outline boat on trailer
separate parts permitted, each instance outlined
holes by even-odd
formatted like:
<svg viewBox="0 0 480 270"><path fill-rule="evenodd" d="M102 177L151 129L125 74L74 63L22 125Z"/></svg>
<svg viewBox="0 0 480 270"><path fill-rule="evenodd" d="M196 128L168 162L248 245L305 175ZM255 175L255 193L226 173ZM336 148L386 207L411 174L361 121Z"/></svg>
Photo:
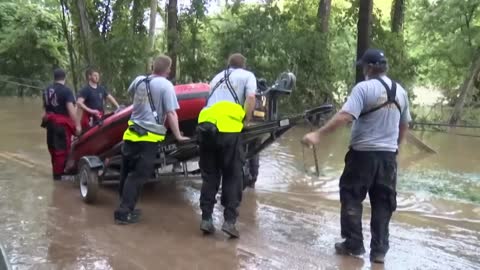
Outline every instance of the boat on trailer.
<svg viewBox="0 0 480 270"><path fill-rule="evenodd" d="M99 187L105 184L119 182L121 165L121 149L123 142L122 138L132 111L132 105L114 113L108 115L96 126L90 129L80 136L72 145L72 150L68 162L67 174L75 175L79 183L81 196L85 203L94 203L97 198ZM176 85L175 90L180 107L177 111L180 129L190 140L182 142L176 141L172 133L168 132L164 141L159 143L157 157L155 164L156 169L150 181L154 182L161 181L163 176L183 175L184 177L199 174L199 170L189 170L187 163L199 158L199 149L196 139L195 132L199 113L205 105L209 92L209 85L203 83ZM252 125L246 126L242 131L242 139L248 159L258 154L293 127L306 120L308 121L329 114L333 111L333 105L329 104L322 105L295 115L285 116L280 116L278 108L278 101L281 96L289 96L294 88L295 76L291 73L282 73L274 84L268 88L265 83L260 83L256 98L258 102L264 105L260 114L264 117ZM166 166L182 164L182 171L163 173L159 172Z"/></svg>

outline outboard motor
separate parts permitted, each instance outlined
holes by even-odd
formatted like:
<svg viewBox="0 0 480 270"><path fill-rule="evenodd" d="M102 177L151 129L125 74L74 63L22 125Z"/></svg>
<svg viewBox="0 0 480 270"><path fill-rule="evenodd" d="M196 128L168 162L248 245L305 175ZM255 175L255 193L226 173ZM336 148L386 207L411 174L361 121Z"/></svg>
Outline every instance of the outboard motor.
<svg viewBox="0 0 480 270"><path fill-rule="evenodd" d="M268 120L278 120L278 97L281 95L290 95L294 88L296 83L296 77L293 73L289 72L284 72L278 77L274 85L268 90L267 89L268 95Z"/></svg>
<svg viewBox="0 0 480 270"><path fill-rule="evenodd" d="M273 86L269 87L267 85L267 81L263 78L257 80L257 88L256 101L254 113L253 118L258 121L273 120L277 120L277 116L278 96L283 95L290 95L295 86L296 81L296 77L293 73L289 72L284 72L278 77Z"/></svg>
<svg viewBox="0 0 480 270"><path fill-rule="evenodd" d="M266 79L262 78L261 78L257 80L257 89L258 93L262 93L266 91L267 89L268 91L268 87Z"/></svg>
<svg viewBox="0 0 480 270"><path fill-rule="evenodd" d="M255 108L253 114L253 119L256 121L265 121L265 119L267 112L267 99L265 95L265 92L269 89L267 83L266 79L262 78L257 80L257 91L256 95Z"/></svg>
<svg viewBox="0 0 480 270"><path fill-rule="evenodd" d="M293 73L289 72L283 72L277 79L274 85L271 88L273 89L270 91L278 92L279 94L283 94L290 95L295 86L296 82L296 77Z"/></svg>

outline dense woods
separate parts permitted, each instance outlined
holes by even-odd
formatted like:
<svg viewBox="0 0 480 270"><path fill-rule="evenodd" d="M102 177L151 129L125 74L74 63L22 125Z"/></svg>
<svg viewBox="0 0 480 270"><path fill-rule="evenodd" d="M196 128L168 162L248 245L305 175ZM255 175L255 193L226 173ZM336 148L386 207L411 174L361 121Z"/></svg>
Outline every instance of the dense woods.
<svg viewBox="0 0 480 270"><path fill-rule="evenodd" d="M415 98L411 90L419 86L440 90L445 98L444 104L450 108L448 119L452 124L464 119L465 110L479 105L480 65L480 2L476 0L389 0L385 1L367 0L271 0L267 1L217 0L41 0L2 0L0 4L0 93L4 95L34 95L51 80L51 70L59 65L68 71L68 84L77 89L85 82L84 71L89 66L99 67L103 82L116 96L124 96L126 87L136 74L148 72L151 56L165 52L174 59L171 78L176 83L207 81L225 65L225 59L229 53L239 51L248 57L248 69L271 82L280 72L288 70L297 74L297 89L286 105L292 110L299 110L312 104L327 102L341 103L354 83L364 78L354 64L357 57L369 46L385 49L390 62L390 75L411 91L411 99Z"/></svg>

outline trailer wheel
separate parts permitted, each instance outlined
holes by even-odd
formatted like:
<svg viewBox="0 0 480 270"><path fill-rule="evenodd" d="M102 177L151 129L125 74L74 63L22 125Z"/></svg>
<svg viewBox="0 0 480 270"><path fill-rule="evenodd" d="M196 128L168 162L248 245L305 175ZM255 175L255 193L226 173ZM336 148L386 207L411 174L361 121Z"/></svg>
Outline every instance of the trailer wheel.
<svg viewBox="0 0 480 270"><path fill-rule="evenodd" d="M98 188L99 190L98 174L96 170L91 169L88 163L83 162L80 166L78 178L80 186L80 193L84 202L87 203L92 203L96 200L97 194Z"/></svg>

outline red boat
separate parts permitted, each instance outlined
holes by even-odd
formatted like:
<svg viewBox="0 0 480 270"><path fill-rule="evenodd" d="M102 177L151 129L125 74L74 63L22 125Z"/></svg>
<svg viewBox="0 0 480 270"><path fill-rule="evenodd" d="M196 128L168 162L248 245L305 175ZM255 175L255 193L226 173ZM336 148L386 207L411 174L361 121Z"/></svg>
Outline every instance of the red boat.
<svg viewBox="0 0 480 270"><path fill-rule="evenodd" d="M114 114L106 115L102 123L90 129L81 136L78 140L74 142L69 164L69 173L74 172L78 161L84 156L99 156L111 149L122 141L123 134L127 127L127 123L130 118L133 106L132 105ZM198 116L201 110L204 106L209 92L209 84L199 83L193 84L176 85L175 90L180 107L177 111L179 121L180 129L187 136L192 136L196 125Z"/></svg>

